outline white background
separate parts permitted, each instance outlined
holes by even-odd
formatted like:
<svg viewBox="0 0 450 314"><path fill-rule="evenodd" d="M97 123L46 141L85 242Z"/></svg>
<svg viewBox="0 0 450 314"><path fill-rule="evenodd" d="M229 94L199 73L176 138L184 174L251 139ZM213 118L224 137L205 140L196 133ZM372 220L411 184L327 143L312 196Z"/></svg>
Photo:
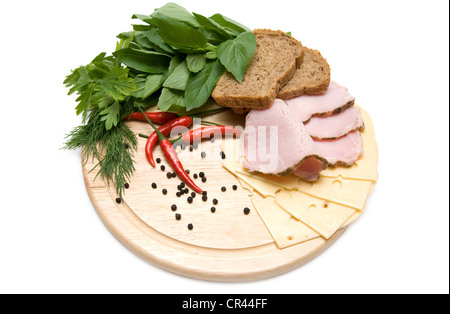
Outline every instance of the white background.
<svg viewBox="0 0 450 314"><path fill-rule="evenodd" d="M248 1L177 1L189 10L208 16L219 12L253 28L269 28L289 31L306 46L320 50L332 67L332 79L346 86L373 118L380 150L379 181L369 200L366 213L329 249L305 266L275 278L245 283L225 283L207 282L181 277L150 265L127 250L105 228L89 200L81 173L80 152L61 151L65 135L81 121L76 115L74 97L68 97L62 82L71 69L87 63L101 51L114 51L117 33L131 29L133 13L148 14L167 1L23 1L17 0L0 3L0 117L1 183L0 196L0 293L330 293L449 293L449 287L449 29L448 0L414 1Z"/></svg>

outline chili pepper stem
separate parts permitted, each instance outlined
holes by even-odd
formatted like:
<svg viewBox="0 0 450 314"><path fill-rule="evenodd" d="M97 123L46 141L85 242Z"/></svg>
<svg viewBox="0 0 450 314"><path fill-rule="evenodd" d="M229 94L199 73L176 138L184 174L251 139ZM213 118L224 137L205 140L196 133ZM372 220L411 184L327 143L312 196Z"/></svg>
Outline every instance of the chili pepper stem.
<svg viewBox="0 0 450 314"><path fill-rule="evenodd" d="M141 107L139 107L139 109L143 114L148 123L149 123L158 135L159 141L166 139L166 138L159 130L151 121L145 114L145 113Z"/></svg>

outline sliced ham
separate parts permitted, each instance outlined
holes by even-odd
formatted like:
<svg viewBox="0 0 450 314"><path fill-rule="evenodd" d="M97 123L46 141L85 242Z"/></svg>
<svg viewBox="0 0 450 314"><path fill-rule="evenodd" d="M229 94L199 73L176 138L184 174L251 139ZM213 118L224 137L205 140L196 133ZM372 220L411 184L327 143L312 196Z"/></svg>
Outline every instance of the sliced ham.
<svg viewBox="0 0 450 314"><path fill-rule="evenodd" d="M317 147L301 121L299 121L288 105L282 100L276 99L274 103L270 108L262 110L254 110L250 111L246 118L246 125L242 137L244 140L243 152L244 157L243 166L252 171L268 174L284 175L292 172L300 167L302 170L298 171L298 175L308 180L317 180L319 172L325 168L325 162L317 156Z"/></svg>
<svg viewBox="0 0 450 314"><path fill-rule="evenodd" d="M364 124L359 107L353 106L344 111L340 113L325 117L312 117L305 125L306 129L313 139L336 139L345 135L352 131L357 130L364 130Z"/></svg>
<svg viewBox="0 0 450 314"><path fill-rule="evenodd" d="M354 104L355 98L350 94L346 88L333 81L331 81L327 91L321 95L305 95L291 99L286 101L289 106L299 120L305 123L312 117L321 116L328 116L342 112Z"/></svg>
<svg viewBox="0 0 450 314"><path fill-rule="evenodd" d="M330 166L342 166L347 167L351 166L362 156L363 152L363 143L361 135L359 131L352 131L346 135L337 139L333 140L315 140L314 142L318 150L317 154L323 158L326 159Z"/></svg>

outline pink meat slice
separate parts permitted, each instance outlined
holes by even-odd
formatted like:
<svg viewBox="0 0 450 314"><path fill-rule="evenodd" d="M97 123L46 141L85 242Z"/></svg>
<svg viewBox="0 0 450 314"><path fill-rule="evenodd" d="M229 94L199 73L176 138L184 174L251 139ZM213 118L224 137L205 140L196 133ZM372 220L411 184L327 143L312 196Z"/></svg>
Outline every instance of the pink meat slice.
<svg viewBox="0 0 450 314"><path fill-rule="evenodd" d="M337 139L333 140L314 140L316 146L318 155L327 160L330 166L343 166L348 167L353 165L362 155L364 151L363 148L363 143L361 135L359 131L352 131L346 135Z"/></svg>
<svg viewBox="0 0 450 314"><path fill-rule="evenodd" d="M341 113L325 117L312 117L305 125L306 129L313 139L335 139L343 136L354 130L364 130L364 123L362 118L360 109L356 106L352 106Z"/></svg>
<svg viewBox="0 0 450 314"><path fill-rule="evenodd" d="M299 120L305 123L314 116L329 116L343 111L353 105L355 98L349 94L348 89L333 81L331 81L327 90L323 95L304 95L286 101L286 102Z"/></svg>
<svg viewBox="0 0 450 314"><path fill-rule="evenodd" d="M313 140L308 133L302 122L298 120L289 107L283 100L276 99L274 103L270 108L262 110L254 110L250 111L246 118L246 125L242 136L244 157L243 166L252 171L268 174L284 175L293 171L304 163L303 170L299 175L304 175L306 179L318 177L318 173L325 168L324 164L321 160L314 162L309 159L316 159L317 148ZM308 172L308 165L314 165L314 169Z"/></svg>

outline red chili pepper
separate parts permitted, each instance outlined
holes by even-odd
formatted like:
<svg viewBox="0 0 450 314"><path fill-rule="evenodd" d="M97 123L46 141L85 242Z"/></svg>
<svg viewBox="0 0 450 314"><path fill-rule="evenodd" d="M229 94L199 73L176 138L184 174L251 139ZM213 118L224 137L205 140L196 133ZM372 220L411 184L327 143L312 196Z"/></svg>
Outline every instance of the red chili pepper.
<svg viewBox="0 0 450 314"><path fill-rule="evenodd" d="M190 186L195 192L199 193L203 193L202 189L199 188L185 171L183 166L181 162L178 157L178 155L172 145L168 138L166 138L159 142L164 154L168 160L172 167L180 178Z"/></svg>
<svg viewBox="0 0 450 314"><path fill-rule="evenodd" d="M181 161L180 161L176 152L168 138L165 137L154 125L149 119L146 119L155 131L157 133L160 144L165 156L168 160L172 167L180 178L185 182L195 191L199 193L203 193L202 189L197 186L186 172L183 167ZM142 112L144 110L140 109Z"/></svg>
<svg viewBox="0 0 450 314"><path fill-rule="evenodd" d="M164 124L176 118L178 116L174 113L166 112L146 112L145 115L141 112L134 112L126 117L125 119L128 120L134 120L147 121L145 117L146 116L151 121L158 124Z"/></svg>
<svg viewBox="0 0 450 314"><path fill-rule="evenodd" d="M168 136L175 127L180 126L185 127L189 127L192 123L192 118L189 116L183 116L170 121L163 125L158 129L164 136ZM152 166L156 168L156 165L153 156L153 150L157 143L158 143L159 139L157 132L155 130L149 137L146 143L145 152L147 159Z"/></svg>
<svg viewBox="0 0 450 314"><path fill-rule="evenodd" d="M203 138L207 138L212 135L216 134L219 132L223 135L231 135L231 134L235 135L240 136L242 132L241 130L230 126L207 126L209 127L204 127L198 128L182 135L182 138L185 143L191 143L195 141L195 140L199 141Z"/></svg>

